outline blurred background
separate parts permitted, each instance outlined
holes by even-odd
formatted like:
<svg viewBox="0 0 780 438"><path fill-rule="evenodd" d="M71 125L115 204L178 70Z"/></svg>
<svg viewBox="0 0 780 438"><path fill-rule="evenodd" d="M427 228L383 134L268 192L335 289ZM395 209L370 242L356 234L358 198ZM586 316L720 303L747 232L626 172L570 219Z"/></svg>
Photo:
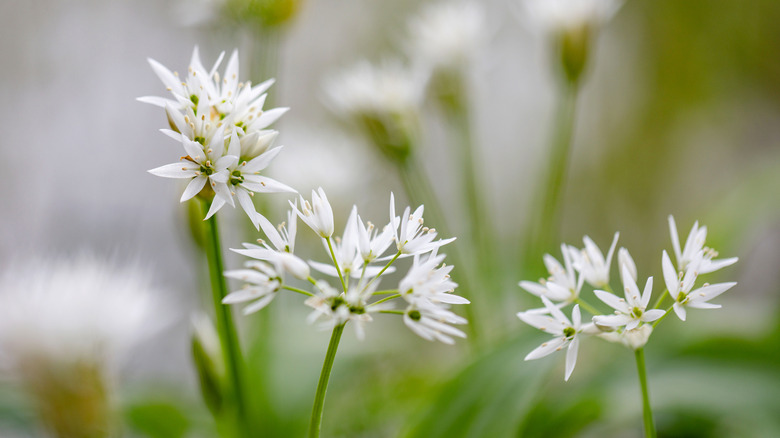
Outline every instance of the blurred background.
<svg viewBox="0 0 780 438"><path fill-rule="evenodd" d="M201 400L190 356L190 314L207 303L203 258L190 236L186 205L178 203L180 187L145 172L179 157L179 146L156 131L167 124L163 111L134 99L166 92L145 59L154 58L173 70L184 71L196 44L207 66L223 51L239 48L242 74L256 82L275 76L271 105L292 108L275 126L285 148L268 172L304 194L322 185L333 204L339 231L353 202L367 219L385 221L390 190L403 198L404 188L386 159L327 110L323 81L363 58L375 62L402 54L407 20L421 9L420 0L288 0L280 15L255 22L212 1L36 0L0 2L0 92L7 104L0 106L0 166L6 185L0 217L0 264L41 254L68 254L81 249L147 263L173 322L122 366L120 402L127 436L176 437L214 436L214 426ZM683 238L696 220L709 227L708 245L741 260L707 281L737 281L739 285L717 300L723 310L691 313L686 325L670 318L658 330L646 350L651 393L661 437L780 437L780 105L780 3L773 0L734 1L724 0L628 0L600 34L579 103L569 175L563 199L562 241L578 246L586 233L605 249L615 231L636 260L641 275L661 278L660 253L671 248L666 217L673 213ZM525 24L516 0L484 0L486 38L468 74L473 133L483 176L483 198L494 235L495 281L483 291L477 284L469 297L482 303L476 324L485 332L478 345L463 342L455 347L429 344L393 321L378 321L367 328L367 340L361 343L348 330L335 365L325 409L324 436L345 437L633 437L641 434L641 404L630 350L595 340L584 342L574 377L564 385L562 356L526 363L522 358L545 337L521 323L514 314L534 304L516 282L539 278L520 263L523 231L533 215L532 199L545 166L557 86L546 44ZM299 297L283 297L258 315L239 317L255 386L259 436L303 436L328 335L307 325ZM428 102L423 105L423 164L458 236L459 174L454 171L445 123ZM5 378L0 393L0 436L44 436L21 390ZM230 211L222 220L227 248L254 239L239 212ZM287 197L271 194L269 220L281 223ZM242 261L228 254L227 265L236 268Z"/></svg>

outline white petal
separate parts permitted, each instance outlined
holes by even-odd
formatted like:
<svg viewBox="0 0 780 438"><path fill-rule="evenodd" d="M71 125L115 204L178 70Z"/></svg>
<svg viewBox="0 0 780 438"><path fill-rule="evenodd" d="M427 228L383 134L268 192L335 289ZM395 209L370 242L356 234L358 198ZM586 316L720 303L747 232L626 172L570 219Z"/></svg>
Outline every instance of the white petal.
<svg viewBox="0 0 780 438"><path fill-rule="evenodd" d="M192 178L195 174L195 170L199 168L199 166L188 161L185 161L177 163L172 163L149 170L148 172L156 176L168 178Z"/></svg>
<svg viewBox="0 0 780 438"><path fill-rule="evenodd" d="M579 344L579 338L575 337L571 342L568 348L566 356L565 373L565 381L567 381L572 373L576 364L577 357Z"/></svg>
<svg viewBox="0 0 780 438"><path fill-rule="evenodd" d="M564 338L555 338L549 341L542 344L538 347L526 355L525 360L533 360L541 358L551 354L561 349L565 346L568 341Z"/></svg>
<svg viewBox="0 0 780 438"><path fill-rule="evenodd" d="M684 306L679 303L675 302L673 305L673 309L676 314L682 321L686 321L686 311Z"/></svg>
<svg viewBox="0 0 780 438"><path fill-rule="evenodd" d="M246 315L253 313L262 309L268 305L274 298L276 294L270 294L261 298L254 303L249 305L243 309L243 314Z"/></svg>
<svg viewBox="0 0 780 438"><path fill-rule="evenodd" d="M179 202L184 202L192 198L198 194L202 190L206 183L208 179L205 175L200 175L192 180L187 186Z"/></svg>
<svg viewBox="0 0 780 438"><path fill-rule="evenodd" d="M603 302L618 311L625 313L630 313L630 309L625 300L621 299L615 295L611 293L605 291L599 290L594 290L594 294Z"/></svg>

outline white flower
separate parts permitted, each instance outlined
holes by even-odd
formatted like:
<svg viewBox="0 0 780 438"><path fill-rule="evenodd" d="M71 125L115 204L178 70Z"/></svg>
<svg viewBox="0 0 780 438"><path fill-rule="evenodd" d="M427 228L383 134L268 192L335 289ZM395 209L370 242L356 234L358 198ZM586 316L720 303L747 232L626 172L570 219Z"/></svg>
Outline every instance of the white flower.
<svg viewBox="0 0 780 438"><path fill-rule="evenodd" d="M559 302L566 304L573 302L578 298L584 281L584 276L580 275L577 279L575 271L572 265L570 251L565 244L560 246L565 265L561 265L552 255L545 254L543 260L550 276L547 280L543 279L536 283L528 281L521 281L518 285L527 291L539 297L545 296L552 301Z"/></svg>
<svg viewBox="0 0 780 438"><path fill-rule="evenodd" d="M274 265L276 272L280 273L290 273L295 277L303 280L308 279L310 273L309 266L301 259L293 254L283 251L277 251L256 245L244 243L245 249L231 249L231 251L256 259L266 261Z"/></svg>
<svg viewBox="0 0 780 438"><path fill-rule="evenodd" d="M393 242L394 238L394 233L390 224L383 227L380 233L371 221L364 224L359 214L357 217L358 247L358 251L365 264L369 263L382 255Z"/></svg>
<svg viewBox="0 0 780 438"><path fill-rule="evenodd" d="M434 4L430 4L423 8L419 15L409 21L409 45L414 59L418 62L428 64L433 68L454 69L459 69L471 63L479 49L484 30L484 12L479 3L471 1L441 1Z"/></svg>
<svg viewBox="0 0 780 438"><path fill-rule="evenodd" d="M0 352L12 368L31 363L56 366L80 363L100 367L117 365L129 350L158 330L167 322L156 315L154 297L160 294L151 288L148 273L134 265L121 266L92 255L83 255L60 260L40 259L7 266L0 282Z"/></svg>
<svg viewBox="0 0 780 438"><path fill-rule="evenodd" d="M438 255L434 252L424 258L416 254L412 266L404 278L400 281L398 289L401 296L410 303L416 303L422 301L435 305L442 303L451 304L469 304L468 300L452 293L457 286L450 278L449 274L454 267L443 265L444 255Z"/></svg>
<svg viewBox="0 0 780 438"><path fill-rule="evenodd" d="M405 325L419 336L427 340L432 341L437 340L450 345L454 344L453 336L465 338L466 334L460 330L446 324L467 324L466 320L450 311L435 305L417 302L411 304L406 310L403 317Z"/></svg>
<svg viewBox="0 0 780 438"><path fill-rule="evenodd" d="M398 227L398 221L395 211L394 195L391 192L390 205L390 218L398 251L406 255L420 254L429 252L455 240L455 238L446 239L434 241L437 235L436 230L432 228L424 227L423 212L424 206L419 206L414 213L410 214L410 207L406 207L400 219L400 231Z"/></svg>
<svg viewBox="0 0 780 438"><path fill-rule="evenodd" d="M653 329L652 325L648 324L642 324L633 330L624 330L620 332L615 331L600 333L599 337L608 341L622 344L633 350L637 350L644 347L648 341Z"/></svg>
<svg viewBox="0 0 780 438"><path fill-rule="evenodd" d="M717 256L717 252L710 248L705 248L704 245L706 240L707 230L706 226L699 227L698 222L695 222L687 238L683 248L681 251L676 223L672 215L668 217L671 239L677 262L677 269L683 272L686 268L699 253L703 252L702 261L698 268L698 273L703 274L710 273L731 265L738 261L737 257L719 260L712 260L712 258Z"/></svg>
<svg viewBox="0 0 780 438"><path fill-rule="evenodd" d="M680 280L680 276L672 264L668 254L664 250L662 258L662 265L665 282L670 295L674 300L673 308L678 317L685 322L686 318L686 307L705 309L721 308L721 305L709 303L708 301L720 295L737 284L736 282L720 283L711 285L707 284L695 290L691 290L698 275L697 270L704 260L701 252L693 258L686 268L684 276Z"/></svg>
<svg viewBox="0 0 780 438"><path fill-rule="evenodd" d="M320 187L316 192L312 189L312 199L311 204L300 196L301 206L301 210L298 210L297 206L291 202L290 204L299 216L312 230L323 238L328 238L334 233L334 224L333 213L324 190Z"/></svg>
<svg viewBox="0 0 780 438"><path fill-rule="evenodd" d="M232 198L224 181L228 172L228 168L239 160L237 156L223 155L224 145L224 139L215 135L205 148L199 143L191 140L182 134L177 134L168 130L162 130L173 138L181 141L187 155L181 158L179 162L165 165L148 171L154 175L169 178L191 179L179 201L184 202L194 197L208 184L220 199L228 199L232 206ZM225 201L213 203L205 219L207 219L219 210Z"/></svg>
<svg viewBox="0 0 780 438"><path fill-rule="evenodd" d="M522 0L532 26L546 32L555 33L603 26L615 13L621 7L622 1L616 0Z"/></svg>
<svg viewBox="0 0 780 438"><path fill-rule="evenodd" d="M270 264L263 262L250 262L245 263L246 269L227 271L223 273L225 277L241 280L247 283L242 289L229 293L222 301L223 304L231 304L242 303L254 300L254 302L243 309L245 315L258 311L267 306L273 299L282 286L282 277Z"/></svg>
<svg viewBox="0 0 780 438"><path fill-rule="evenodd" d="M362 61L356 65L326 82L325 91L330 105L335 112L345 117L355 119L363 117L369 117L384 120L401 115L416 115L424 97L425 79L415 72L407 68L400 61L386 61L377 66L371 64L367 61Z"/></svg>
<svg viewBox="0 0 780 438"><path fill-rule="evenodd" d="M600 315L594 316L593 321L597 326L608 326L613 327L626 326L626 330L632 330L636 328L643 322L651 322L660 318L666 313L662 310L658 309L646 310L652 294L653 277L648 277L644 290L641 295L628 266L623 265L622 272L625 299L619 298L613 294L599 289L594 291L597 297L606 304L615 309L615 314L606 316Z"/></svg>
<svg viewBox="0 0 780 438"><path fill-rule="evenodd" d="M609 281L611 261L617 241L619 237L619 233L615 233L612 243L605 259L601 251L598 247L588 236L584 236L583 241L586 248L579 250L573 247L569 247L570 255L572 256L574 268L580 272L584 277L586 282L597 288L609 286Z"/></svg>
<svg viewBox="0 0 780 438"><path fill-rule="evenodd" d="M266 98L265 92L274 83L272 79L253 87L250 82L243 83L238 80L239 63L237 51L233 52L227 64L224 74L221 79L217 70L224 56L224 51L210 70L204 68L200 59L197 46L195 46L186 78L182 80L177 73L172 72L158 62L149 58L149 62L155 72L173 95L173 99L157 97L141 97L140 101L165 108L170 122L175 129L194 141L207 141L215 134L228 135L237 127L241 141L241 152L239 157L244 160L250 160L268 149L278 132L265 129L289 109L279 108L263 111L262 107Z"/></svg>
<svg viewBox="0 0 780 438"><path fill-rule="evenodd" d="M542 344L527 355L524 360L539 359L562 349L568 345L566 357L565 380L568 380L575 366L579 344L579 333L593 334L598 331L592 323L582 325L579 305L575 305L572 311L572 317L571 321L555 306L546 297L542 296L542 300L550 315L533 312L520 312L516 315L526 323L541 330L553 335L554 339Z"/></svg>
<svg viewBox="0 0 780 438"><path fill-rule="evenodd" d="M266 168L282 148L281 146L265 152L249 161L243 161L239 163L238 159L228 161L228 169L210 178L216 182L224 185L228 190L219 191L212 203L211 209L216 211L226 203L234 205L233 197L237 198L241 207L249 217L257 230L259 226L259 219L252 200L254 193L277 193L282 192L297 193L294 189L271 178L260 175L260 171ZM235 131L230 135L227 157L237 157L240 152L240 142Z"/></svg>
<svg viewBox="0 0 780 438"><path fill-rule="evenodd" d="M364 324L373 320L369 313L375 313L390 307L385 303L374 305L367 305L366 301L375 292L378 282L374 282L367 287L359 281L350 286L346 293L340 292L323 281L318 281L315 287L317 294L303 302L315 310L308 317L309 324L324 318L324 324L320 325L322 329L328 329L351 321L355 322L355 328L358 339L364 339Z"/></svg>
<svg viewBox="0 0 780 438"><path fill-rule="evenodd" d="M637 270L636 265L632 257L626 248L621 247L618 251L618 268L621 275L621 280L624 285L627 281L624 277L624 272L623 268L624 266L628 269L627 272L631 277L635 283L637 280Z"/></svg>

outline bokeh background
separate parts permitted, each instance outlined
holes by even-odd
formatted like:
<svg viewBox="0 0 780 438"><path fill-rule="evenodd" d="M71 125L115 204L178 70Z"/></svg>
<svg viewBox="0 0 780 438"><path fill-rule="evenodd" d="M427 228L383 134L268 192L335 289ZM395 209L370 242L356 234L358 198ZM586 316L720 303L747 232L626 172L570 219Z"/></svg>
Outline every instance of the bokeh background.
<svg viewBox="0 0 780 438"><path fill-rule="evenodd" d="M168 292L160 300L172 320L165 331L142 348L123 369L121 400L128 436L176 437L213 436L213 423L201 402L190 358L190 315L205 304L203 260L190 236L186 206L178 204L179 186L149 175L146 170L169 162L179 146L156 131L167 123L162 111L134 99L165 92L145 60L150 57L173 69L184 70L196 44L207 65L223 50L240 49L243 74L257 82L274 73L273 104L292 108L276 125L285 148L269 173L304 193L322 185L342 222L353 203L377 223L385 219L390 190L403 197L403 188L392 170L364 139L340 124L324 104L323 80L365 57L375 62L401 53L406 23L423 2L408 0L306 0L278 33L258 31L214 15L208 1L5 0L0 5L0 134L3 212L0 216L0 263L42 254L69 254L82 248L146 263L154 269L156 284ZM673 213L683 236L696 219L709 226L708 245L741 261L711 279L740 284L721 298L723 310L692 313L689 322L665 321L647 348L651 394L661 435L684 437L780 437L780 68L780 3L773 0L628 1L601 34L580 102L565 199L562 240L576 245L586 233L604 248L615 231L621 231L621 244L630 249L643 275L660 276L660 250L670 248L666 218ZM362 344L348 333L339 352L325 408L324 435L348 437L491 437L640 436L641 408L633 361L628 350L596 341L584 343L573 380L563 385L561 357L526 364L522 357L543 338L513 315L532 304L516 284L526 273L520 263L523 230L533 214L531 202L543 169L555 100L555 80L544 41L524 25L512 0L485 0L486 36L470 75L471 106L491 225L497 236L498 290L476 290L485 304L479 322L487 333L479 347L431 345L390 321L372 324ZM257 394L258 436L302 436L328 335L308 326L298 297L285 297L256 317L240 318ZM460 194L443 122L432 111L425 116L425 166L446 209L455 215ZM9 380L0 389L0 436L42 436L23 394ZM225 245L236 248L248 235L240 216L227 214ZM276 195L270 203L274 223L281 221L284 195ZM229 256L228 265L236 268L241 261Z"/></svg>

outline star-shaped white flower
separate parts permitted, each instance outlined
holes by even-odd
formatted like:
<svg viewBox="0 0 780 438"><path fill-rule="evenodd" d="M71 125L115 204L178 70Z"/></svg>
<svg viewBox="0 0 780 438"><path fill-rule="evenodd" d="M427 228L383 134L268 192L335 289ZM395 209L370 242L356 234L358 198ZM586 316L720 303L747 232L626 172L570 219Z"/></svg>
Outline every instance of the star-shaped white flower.
<svg viewBox="0 0 780 438"><path fill-rule="evenodd" d="M244 249L232 249L230 250L242 255L271 263L278 273L289 273L299 279L306 280L310 274L310 270L308 264L295 255L285 251L277 251L253 244L243 243Z"/></svg>
<svg viewBox="0 0 780 438"><path fill-rule="evenodd" d="M375 260L382 255L393 242L394 238L394 233L391 224L385 225L380 232L371 222L364 223L359 214L357 217L358 247L358 251L365 264Z"/></svg>
<svg viewBox="0 0 780 438"><path fill-rule="evenodd" d="M697 271L702 262L703 256L701 252L693 258L686 268L685 273L681 280L678 273L672 264L668 254L664 250L662 258L662 265L665 282L670 295L674 300L673 309L677 315L682 321L686 321L686 307L702 309L709 309L720 308L722 305L709 303L708 301L720 295L737 284L736 282L719 283L711 285L707 284L692 291L693 286L698 275Z"/></svg>
<svg viewBox="0 0 780 438"><path fill-rule="evenodd" d="M533 312L520 312L516 315L526 323L541 330L553 335L554 339L542 344L527 355L524 360L532 360L541 358L567 347L565 373L565 380L568 380L576 364L580 333L592 334L598 331L592 323L582 324L579 305L575 305L572 311L572 321L568 319L561 310L552 304L549 299L543 296L542 300L550 315Z"/></svg>
<svg viewBox="0 0 780 438"><path fill-rule="evenodd" d="M731 265L737 262L739 258L735 257L719 260L712 260L712 258L717 256L717 252L710 248L704 248L707 232L707 227L703 226L699 227L698 221L695 222L687 238L682 251L677 231L677 227L674 219L671 215L668 217L671 239L677 262L677 269L683 272L686 268L700 252L703 252L702 260L698 268L698 273L703 274L710 273Z"/></svg>
<svg viewBox="0 0 780 438"><path fill-rule="evenodd" d="M432 341L436 340L451 345L455 342L452 336L457 337L466 338L466 334L462 331L447 324L465 324L468 322L463 318L448 310L438 306L421 302L414 302L406 309L403 317L405 325L417 335L427 340Z"/></svg>
<svg viewBox="0 0 780 438"><path fill-rule="evenodd" d="M312 199L311 204L300 196L301 207L300 211L292 202L290 204L302 220L316 233L323 238L329 238L334 233L334 225L333 212L324 190L320 187L316 192L312 189Z"/></svg>
<svg viewBox="0 0 780 438"><path fill-rule="evenodd" d="M400 282L398 289L402 297L410 303L422 301L436 305L441 303L452 304L470 304L468 300L452 293L458 285L450 279L449 274L454 266L443 265L445 255L438 255L434 252L424 256L415 255L412 267Z"/></svg>
<svg viewBox="0 0 780 438"><path fill-rule="evenodd" d="M606 287L609 283L610 269L612 257L620 234L616 232L609 250L605 259L601 251L595 243L588 236L584 236L583 241L585 248L581 250L570 246L569 250L573 260L573 266L577 270L584 276L586 282L596 288Z"/></svg>
<svg viewBox="0 0 780 438"><path fill-rule="evenodd" d="M564 266L550 254L544 254L544 263L550 275L549 279L542 279L538 283L527 281L521 281L518 285L530 293L540 297L545 296L552 301L564 304L568 304L574 302L579 296L584 280L584 275L577 277L575 270L572 265L570 251L564 243L561 247L564 262Z"/></svg>
<svg viewBox="0 0 780 438"><path fill-rule="evenodd" d="M625 294L625 299L620 298L613 294L599 289L594 291L597 297L606 304L615 309L615 315L597 315L592 319L597 326L605 326L616 327L625 326L625 330L632 330L636 328L642 323L652 322L660 318L666 313L659 309L646 310L652 294L653 277L648 277L644 290L640 295L638 287L632 276L628 266L623 265L622 276Z"/></svg>
<svg viewBox="0 0 780 438"><path fill-rule="evenodd" d="M455 240L455 238L435 240L437 233L435 229L422 226L424 222L423 216L424 206L419 206L414 212L410 214L410 207L407 206L400 218L400 230L398 226L398 221L395 211L394 195L391 192L390 203L390 218L394 232L397 250L406 256L411 255L429 252Z"/></svg>
<svg viewBox="0 0 780 438"><path fill-rule="evenodd" d="M223 274L227 277L243 281L247 283L245 287L237 291L232 292L225 297L222 301L223 304L230 304L243 303L249 301L255 301L242 310L245 315L256 312L267 306L274 298L283 285L281 276L270 264L263 262L250 262L245 263L245 269L227 271Z"/></svg>

